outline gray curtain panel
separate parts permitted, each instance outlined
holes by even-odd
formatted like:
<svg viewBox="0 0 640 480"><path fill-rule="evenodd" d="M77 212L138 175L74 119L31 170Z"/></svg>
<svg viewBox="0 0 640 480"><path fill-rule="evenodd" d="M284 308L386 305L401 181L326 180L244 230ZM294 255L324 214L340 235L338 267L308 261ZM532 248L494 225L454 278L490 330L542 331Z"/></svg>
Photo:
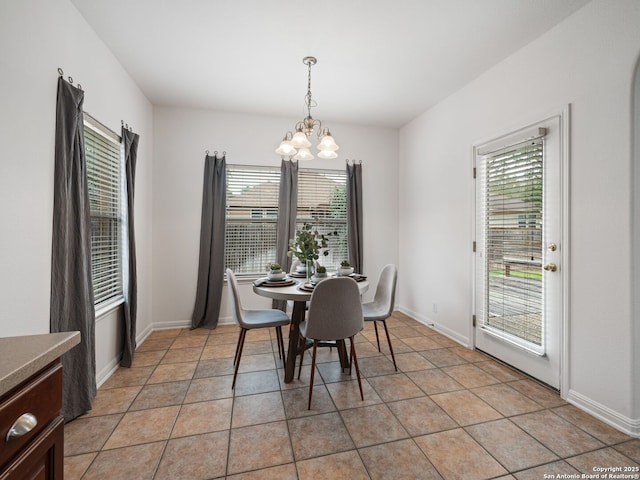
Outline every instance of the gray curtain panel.
<svg viewBox="0 0 640 480"><path fill-rule="evenodd" d="M216 154L212 157L207 154L205 159L203 195L198 276L196 298L192 321L192 328L202 327L209 329L213 329L217 326L224 280L225 223L226 205L226 162L225 155L218 159Z"/></svg>
<svg viewBox="0 0 640 480"><path fill-rule="evenodd" d="M278 216L276 238L276 261L281 264L283 271L288 272L291 266L292 259L287 254L290 239L294 238L296 226L298 188L298 162L282 160L279 190L278 212ZM282 300L272 300L272 308L279 309L286 312L287 302Z"/></svg>
<svg viewBox="0 0 640 480"><path fill-rule="evenodd" d="M61 357L63 369L63 399L62 414L67 422L91 409L92 402L96 394L95 365L95 319L94 298L91 273L91 238L90 211L83 128L83 91L73 86L60 77L58 82L56 116L52 256L50 314L50 329L52 333L71 331L81 331L81 343Z"/></svg>
<svg viewBox="0 0 640 480"><path fill-rule="evenodd" d="M136 256L134 222L134 200L135 176L139 136L122 126L122 141L124 148L127 199L128 237L128 284L125 297L124 312L124 347L121 366L131 367L136 347L137 290L137 279Z"/></svg>
<svg viewBox="0 0 640 480"><path fill-rule="evenodd" d="M356 164L355 162L352 164L347 163L347 211L349 263L353 266L355 272L363 273L363 240L362 197L362 164Z"/></svg>

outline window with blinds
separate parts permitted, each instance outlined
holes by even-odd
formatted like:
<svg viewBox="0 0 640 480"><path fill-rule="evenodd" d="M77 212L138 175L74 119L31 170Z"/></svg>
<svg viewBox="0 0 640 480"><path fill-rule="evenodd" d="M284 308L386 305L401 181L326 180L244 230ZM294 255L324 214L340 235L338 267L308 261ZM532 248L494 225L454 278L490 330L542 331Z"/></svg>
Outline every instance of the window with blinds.
<svg viewBox="0 0 640 480"><path fill-rule="evenodd" d="M276 256L276 237L280 172L279 167L264 167L233 165L227 165L227 197L225 251L225 265L239 275L249 275L264 274L267 264L273 262Z"/></svg>
<svg viewBox="0 0 640 480"><path fill-rule="evenodd" d="M482 309L478 313L482 327L536 351L544 349L542 272L543 206L543 169L544 147L543 136L496 150L485 152L480 151L478 180L482 213L478 218L479 245L482 261L479 271L483 287Z"/></svg>
<svg viewBox="0 0 640 480"><path fill-rule="evenodd" d="M276 237L280 172L280 167L265 167L234 165L227 165L227 191L225 265L239 275L263 275L267 264L273 262L276 256ZM321 257L320 262L329 269L337 268L342 260L347 259L346 184L346 171L301 169L298 173L298 190L297 229L301 229L304 223L309 223L327 238L329 255Z"/></svg>
<svg viewBox="0 0 640 480"><path fill-rule="evenodd" d="M301 229L304 223L310 223L320 234L324 234L328 244L327 250L330 254L320 257L319 262L329 270L335 270L340 266L340 262L348 259L346 191L346 172L339 170L300 169L298 176L298 188L297 229Z"/></svg>
<svg viewBox="0 0 640 480"><path fill-rule="evenodd" d="M113 302L123 299L123 273L122 269L124 224L123 201L123 163L120 138L85 113L84 135L90 207L91 227L91 267L96 309Z"/></svg>

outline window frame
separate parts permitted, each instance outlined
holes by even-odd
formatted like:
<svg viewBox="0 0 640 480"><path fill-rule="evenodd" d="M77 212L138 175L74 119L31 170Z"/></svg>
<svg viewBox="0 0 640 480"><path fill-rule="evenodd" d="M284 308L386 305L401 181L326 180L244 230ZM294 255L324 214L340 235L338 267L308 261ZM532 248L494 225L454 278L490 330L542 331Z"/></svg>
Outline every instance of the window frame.
<svg viewBox="0 0 640 480"><path fill-rule="evenodd" d="M326 267L328 271L338 271L341 261L348 260L348 231L346 190L347 186L347 175L345 170L323 169L310 169L299 169L298 176L298 206L296 218L296 230L301 229L304 224L308 223L321 234L324 234L328 244L327 250L330 252L331 262L327 263L328 257L321 256L317 263ZM311 197L313 193L304 191L305 187L313 188L317 191L328 192L326 186L318 188L317 184L313 185L310 179L315 176L316 178L325 177L338 177L336 184L343 187L343 198L339 200L343 204L338 206L344 216L338 217L331 217L332 210L331 199L324 210L316 209L316 216L312 215L303 216L301 212L300 203L301 196ZM339 232L337 237L333 235L334 230ZM337 258L333 258L337 255L341 255Z"/></svg>
<svg viewBox="0 0 640 480"><path fill-rule="evenodd" d="M233 164L226 164L227 185L227 202L225 210L225 255L224 262L225 268L231 268L239 280L246 278L257 278L264 275L266 263L274 261L277 224L278 199L280 176L280 168L272 166ZM260 271L245 271L237 266L245 256L243 252L254 246L247 242L239 242L234 245L235 254L231 256L229 248L230 239L239 234L243 227L256 238L271 234L274 245L268 244L268 248L272 248L273 254L267 256L261 264L256 264L255 268L260 268ZM251 192L247 197L249 204L242 205L242 199L240 192L236 198L241 201L235 207L230 207L231 190ZM257 185L275 183L275 191L266 191L264 195L259 192L252 192L251 189ZM231 212L241 215L244 209L247 217L234 216L230 217ZM263 196L267 198L268 204L262 204ZM244 184L237 180L246 177ZM234 225L234 232L230 232L230 225ZM260 182L260 178L266 178L266 181ZM234 182L231 189L230 182ZM264 241L259 243L264 246ZM262 252L261 257L266 255ZM229 210L233 208L237 210Z"/></svg>
<svg viewBox="0 0 640 480"><path fill-rule="evenodd" d="M91 252L92 282L94 293L94 306L97 318L112 310L123 303L125 299L126 274L125 270L126 260L127 220L125 182L124 153L121 137L86 112L83 112L84 146L87 169L87 179L89 192L91 231ZM106 221L110 215L95 210L95 187L96 183L94 167L96 162L100 162L99 168L112 172L116 166L116 187L108 189L107 195L116 195L115 206L111 211L111 222L116 224L115 233L111 233L111 238L117 238L115 262L108 260L114 264L102 278L115 275L114 281L108 283L108 295L97 295L96 284L104 285L104 281L97 281L95 267L96 261L94 220L99 217ZM109 145L110 151L99 156L92 152L87 140L89 136L95 136L100 141ZM97 257L102 259L106 252ZM112 179L115 175L106 175ZM117 158L113 153L117 151Z"/></svg>
<svg viewBox="0 0 640 480"><path fill-rule="evenodd" d="M265 263L255 266L261 270L248 272L237 268L237 261L232 265L229 261L229 242L230 238L229 227L230 221L229 214L230 210L229 201L230 196L229 189L229 182L233 173L245 171L259 179L260 173L267 172L276 182L275 195L271 200L271 204L257 205L247 205L248 215L245 224L273 224L274 233L277 229L278 211L278 200L280 176L280 167L259 165L227 164L227 204L225 212L225 268L232 268L239 280L257 278L265 275L267 263L275 261L276 235L273 235L273 243L270 247L274 253L263 259ZM334 259L332 265L337 270L341 260L348 259L348 240L346 210L346 188L347 180L346 171L330 169L315 169L299 168L298 173L298 206L296 220L296 230L300 229L304 223L310 223L322 233L328 233L327 227L323 229L322 225L335 224L337 219L329 217L319 218L300 215L304 212L300 207L300 200L305 188L305 176L309 175L328 176L335 176L340 177L341 182L344 186L344 218L337 221L343 226L344 237L341 241L344 245L345 258ZM329 250L331 250L331 243L336 238L331 235L326 238L330 242ZM241 224L243 220L235 219L231 223ZM325 257L321 257L319 261L322 265ZM234 189L239 189L238 185L234 185ZM243 188L250 188L249 183ZM306 194L307 198L313 196Z"/></svg>

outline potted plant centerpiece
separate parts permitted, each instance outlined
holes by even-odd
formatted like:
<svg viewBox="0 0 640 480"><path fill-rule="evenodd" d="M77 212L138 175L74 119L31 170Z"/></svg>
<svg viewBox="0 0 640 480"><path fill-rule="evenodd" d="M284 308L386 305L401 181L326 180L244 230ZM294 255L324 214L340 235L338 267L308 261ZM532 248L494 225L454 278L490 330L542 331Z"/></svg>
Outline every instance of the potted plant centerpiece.
<svg viewBox="0 0 640 480"><path fill-rule="evenodd" d="M350 264L348 260L343 260L340 267L338 271L339 275L347 276L353 273L354 269Z"/></svg>
<svg viewBox="0 0 640 480"><path fill-rule="evenodd" d="M267 276L269 280L282 280L284 279L286 275L282 270L280 264L276 262L267 265L267 270L268 268L269 272Z"/></svg>
<svg viewBox="0 0 640 480"><path fill-rule="evenodd" d="M299 259L300 264L297 268L298 273L306 272L308 279L312 275L313 262L319 258L321 254L325 256L330 253L326 250L322 250L327 248L327 242L325 236L313 230L311 224L305 223L302 229L298 230L294 239L291 239L289 243L289 250L287 253L288 257L294 256Z"/></svg>
<svg viewBox="0 0 640 480"><path fill-rule="evenodd" d="M321 280L319 279L327 278L327 272L326 267L322 266L318 266L316 269L315 276L316 280Z"/></svg>

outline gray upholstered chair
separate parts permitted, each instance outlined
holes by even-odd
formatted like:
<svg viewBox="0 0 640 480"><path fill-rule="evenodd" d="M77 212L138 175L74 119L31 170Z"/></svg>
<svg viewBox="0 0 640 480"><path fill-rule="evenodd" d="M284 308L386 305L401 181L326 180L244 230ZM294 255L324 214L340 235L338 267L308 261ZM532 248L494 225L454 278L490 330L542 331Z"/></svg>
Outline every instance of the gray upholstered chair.
<svg viewBox="0 0 640 480"><path fill-rule="evenodd" d="M336 277L324 280L315 286L311 299L306 321L300 323L300 330L303 346L307 339L313 340L311 374L310 380L308 408L310 409L312 396L318 341L344 341L346 337L350 339L350 364L355 366L361 397L364 401L360 373L354 343L354 336L363 329L364 325L359 289L355 281L347 277ZM301 354L298 377L300 377L304 354L304 349Z"/></svg>
<svg viewBox="0 0 640 480"><path fill-rule="evenodd" d="M234 359L235 370L232 385L232 389L234 389L242 352L247 331L253 329L275 327L280 358L284 359L285 354L282 331L282 326L290 323L290 319L285 313L280 310L274 309L265 309L249 310L242 308L235 276L231 269L226 269L226 273L231 306L234 319L240 327L240 331Z"/></svg>
<svg viewBox="0 0 640 480"><path fill-rule="evenodd" d="M386 319L392 315L394 309L396 284L397 278L397 270L396 266L392 264L388 264L381 271L373 301L362 305L364 318L364 321L373 321L375 330L378 349L381 352L377 324L378 321L382 322L386 333L389 348L396 372L398 370L388 330L386 323Z"/></svg>

